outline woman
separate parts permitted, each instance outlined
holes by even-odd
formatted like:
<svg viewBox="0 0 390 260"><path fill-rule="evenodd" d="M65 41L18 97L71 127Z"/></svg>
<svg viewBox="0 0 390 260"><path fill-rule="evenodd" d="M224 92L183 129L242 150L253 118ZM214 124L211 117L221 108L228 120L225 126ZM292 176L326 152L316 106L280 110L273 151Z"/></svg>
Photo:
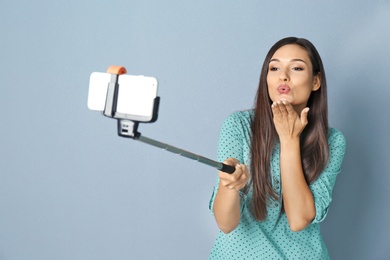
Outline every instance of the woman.
<svg viewBox="0 0 390 260"><path fill-rule="evenodd" d="M237 168L232 175L219 171L217 183L209 205L221 231L210 255L210 259L330 259L320 233L319 223L323 221L327 214L336 177L340 169L345 150L345 139L341 132L328 126L327 93L325 73L321 59L316 49L310 41L301 38L289 37L277 42L269 51L263 64L254 110L236 112L226 119L222 128L218 146L218 159Z"/></svg>

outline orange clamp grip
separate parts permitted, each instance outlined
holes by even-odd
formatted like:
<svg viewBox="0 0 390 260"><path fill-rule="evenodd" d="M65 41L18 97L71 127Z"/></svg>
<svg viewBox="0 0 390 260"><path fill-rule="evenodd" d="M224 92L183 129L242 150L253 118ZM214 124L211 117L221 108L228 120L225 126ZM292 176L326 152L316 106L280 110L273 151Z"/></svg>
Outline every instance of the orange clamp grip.
<svg viewBox="0 0 390 260"><path fill-rule="evenodd" d="M126 74L126 72L127 72L125 67L121 66L117 66L113 65L115 66L111 66L107 69L107 73L120 75L122 74Z"/></svg>

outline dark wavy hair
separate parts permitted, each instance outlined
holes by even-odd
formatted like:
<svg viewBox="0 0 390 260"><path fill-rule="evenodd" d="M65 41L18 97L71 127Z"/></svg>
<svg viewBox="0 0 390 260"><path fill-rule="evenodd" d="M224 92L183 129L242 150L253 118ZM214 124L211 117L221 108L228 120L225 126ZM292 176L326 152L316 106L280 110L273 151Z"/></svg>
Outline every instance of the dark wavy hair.
<svg viewBox="0 0 390 260"><path fill-rule="evenodd" d="M270 198L277 200L278 196L272 186L271 181L270 167L271 155L275 145L278 141L278 136L273 121L273 116L271 108L272 101L269 96L268 90L267 79L268 69L270 60L276 51L284 45L294 44L300 46L307 51L312 65L314 77L320 73L320 87L317 91L313 91L310 96L307 105L310 109L308 116L308 124L300 135L302 166L306 181L309 184L316 180L328 162L329 154L329 149L327 140L328 132L328 119L327 90L325 72L321 58L314 45L306 39L293 37L287 37L277 42L271 47L264 61L261 72L258 89L255 101L254 116L251 123L251 163L250 167L251 173L251 179L249 187L252 187L252 212L257 220L265 220L267 213L267 203Z"/></svg>

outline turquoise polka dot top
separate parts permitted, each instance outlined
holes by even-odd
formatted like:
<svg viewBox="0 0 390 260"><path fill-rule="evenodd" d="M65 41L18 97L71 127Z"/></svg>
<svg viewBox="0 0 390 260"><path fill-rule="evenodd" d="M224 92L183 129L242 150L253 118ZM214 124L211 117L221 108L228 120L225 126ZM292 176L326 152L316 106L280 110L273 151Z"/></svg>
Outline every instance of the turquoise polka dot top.
<svg viewBox="0 0 390 260"><path fill-rule="evenodd" d="M316 215L312 223L303 230L296 232L291 231L285 213L281 211L282 202L280 178L279 153L279 144L275 145L271 159L271 166L272 184L280 199L276 201L270 198L267 208L267 218L263 221L257 221L250 212L252 194L250 190L247 195L241 194L241 218L238 227L228 234L219 233L211 253L209 259L229 260L246 259L329 259L328 251L321 236L319 223L323 221L327 214L332 197L332 191L343 160L346 146L345 138L340 131L330 128L328 139L330 151L330 159L328 165L316 181L309 185L315 199ZM218 145L218 160L223 161L230 157L235 158L249 167L250 145L250 126L251 118L254 114L253 110L234 112L225 121L222 127ZM213 202L218 191L219 177L216 183L209 207L213 213Z"/></svg>

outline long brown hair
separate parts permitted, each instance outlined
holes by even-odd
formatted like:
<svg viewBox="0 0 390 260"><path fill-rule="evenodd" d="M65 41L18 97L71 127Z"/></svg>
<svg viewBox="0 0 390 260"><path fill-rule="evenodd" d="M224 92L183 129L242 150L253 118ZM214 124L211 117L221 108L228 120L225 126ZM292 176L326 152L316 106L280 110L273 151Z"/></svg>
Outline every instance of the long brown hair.
<svg viewBox="0 0 390 260"><path fill-rule="evenodd" d="M252 200L252 210L254 215L257 220L265 220L267 213L267 201L271 198L278 200L278 196L272 186L270 169L271 155L275 145L278 141L278 136L273 121L273 117L271 107L272 102L268 94L267 76L270 59L279 48L285 45L294 44L301 46L306 50L310 58L313 69L313 75L320 73L321 84L319 90L312 92L309 98L307 106L311 109L308 115L308 124L300 135L302 166L306 181L310 184L317 179L321 172L326 166L329 156L329 149L327 140L328 130L328 121L327 90L325 73L322 61L319 54L313 44L306 39L293 37L289 37L280 40L271 47L264 61L261 72L257 95L255 101L254 117L251 124L252 137L251 138L251 163L250 168L251 172Z"/></svg>

